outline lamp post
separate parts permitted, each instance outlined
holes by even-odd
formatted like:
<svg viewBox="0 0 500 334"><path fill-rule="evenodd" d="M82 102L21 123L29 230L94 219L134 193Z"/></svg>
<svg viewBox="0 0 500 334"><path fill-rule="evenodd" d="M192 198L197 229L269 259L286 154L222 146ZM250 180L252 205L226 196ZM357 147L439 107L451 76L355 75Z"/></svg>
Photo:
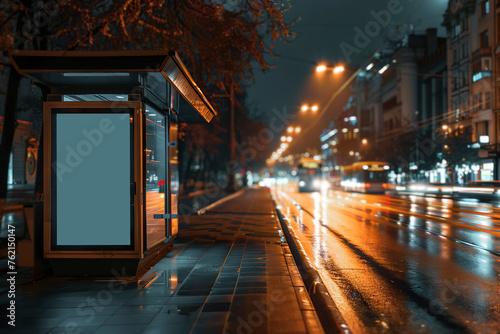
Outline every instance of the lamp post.
<svg viewBox="0 0 500 334"><path fill-rule="evenodd" d="M338 65L334 67L329 67L325 66L327 65L321 64L316 67L316 72L319 73L325 72L327 71L331 71L335 74L337 74L341 73L345 71L345 67L342 65Z"/></svg>
<svg viewBox="0 0 500 334"><path fill-rule="evenodd" d="M301 106L301 111L303 112L312 111L314 113L318 111L319 110L319 106L316 104L310 106L306 104L305 104Z"/></svg>

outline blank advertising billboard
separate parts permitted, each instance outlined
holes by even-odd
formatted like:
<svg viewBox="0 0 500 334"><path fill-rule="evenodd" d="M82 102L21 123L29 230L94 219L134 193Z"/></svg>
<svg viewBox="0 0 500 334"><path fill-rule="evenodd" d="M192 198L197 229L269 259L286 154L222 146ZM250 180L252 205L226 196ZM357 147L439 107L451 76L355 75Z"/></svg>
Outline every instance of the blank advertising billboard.
<svg viewBox="0 0 500 334"><path fill-rule="evenodd" d="M92 109L52 109L52 206L52 244L55 249L131 249L133 236L133 146L132 109L103 109L99 111Z"/></svg>

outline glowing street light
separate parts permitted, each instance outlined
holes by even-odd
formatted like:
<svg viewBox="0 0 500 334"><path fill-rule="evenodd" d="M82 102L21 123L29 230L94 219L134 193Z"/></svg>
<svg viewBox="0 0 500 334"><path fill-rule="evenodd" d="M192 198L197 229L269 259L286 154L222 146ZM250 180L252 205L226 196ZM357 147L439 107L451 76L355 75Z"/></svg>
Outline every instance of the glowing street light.
<svg viewBox="0 0 500 334"><path fill-rule="evenodd" d="M319 110L319 106L317 104L310 106L306 104L304 104L303 106L302 104L301 111L304 112L310 111L315 112Z"/></svg>
<svg viewBox="0 0 500 334"><path fill-rule="evenodd" d="M367 139L363 139L362 142L363 145L365 145L369 142L368 141Z"/></svg>
<svg viewBox="0 0 500 334"><path fill-rule="evenodd" d="M287 132L290 133L292 133L294 130L295 129L291 126L287 128Z"/></svg>
<svg viewBox="0 0 500 334"><path fill-rule="evenodd" d="M316 72L320 73L321 72L325 72L327 69L328 68L324 65L318 65L316 68Z"/></svg>
<svg viewBox="0 0 500 334"><path fill-rule="evenodd" d="M327 65L321 64L316 67L316 71L317 73L321 73L326 71L328 70L332 70L334 74L336 74L341 73L345 71L345 67L342 65L338 65L333 67L329 67L325 66Z"/></svg>
<svg viewBox="0 0 500 334"><path fill-rule="evenodd" d="M287 138L286 136L282 136L281 139L282 142L284 142L288 139Z"/></svg>
<svg viewBox="0 0 500 334"><path fill-rule="evenodd" d="M447 124L443 124L442 126L442 130L446 131L447 129L448 131L448 125Z"/></svg>
<svg viewBox="0 0 500 334"><path fill-rule="evenodd" d="M286 143L282 143L280 147L281 149L285 149L288 148L288 144Z"/></svg>
<svg viewBox="0 0 500 334"><path fill-rule="evenodd" d="M290 136L288 136L287 139L288 142L291 142L292 141L292 137Z"/></svg>
<svg viewBox="0 0 500 334"><path fill-rule="evenodd" d="M301 127L296 127L295 129L295 133L299 134L301 131Z"/></svg>
<svg viewBox="0 0 500 334"><path fill-rule="evenodd" d="M333 73L336 74L341 73L345 71L345 67L341 65L337 66L333 68Z"/></svg>

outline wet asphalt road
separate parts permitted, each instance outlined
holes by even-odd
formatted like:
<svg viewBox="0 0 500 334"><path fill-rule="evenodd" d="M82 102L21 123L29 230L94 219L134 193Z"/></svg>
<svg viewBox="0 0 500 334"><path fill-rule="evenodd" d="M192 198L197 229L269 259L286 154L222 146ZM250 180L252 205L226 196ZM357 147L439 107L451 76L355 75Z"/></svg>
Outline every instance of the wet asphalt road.
<svg viewBox="0 0 500 334"><path fill-rule="evenodd" d="M353 333L500 333L500 203L488 203L408 196L373 195L332 191L325 193L298 193L293 186L276 189L284 213L288 217L306 252L320 274L339 309Z"/></svg>

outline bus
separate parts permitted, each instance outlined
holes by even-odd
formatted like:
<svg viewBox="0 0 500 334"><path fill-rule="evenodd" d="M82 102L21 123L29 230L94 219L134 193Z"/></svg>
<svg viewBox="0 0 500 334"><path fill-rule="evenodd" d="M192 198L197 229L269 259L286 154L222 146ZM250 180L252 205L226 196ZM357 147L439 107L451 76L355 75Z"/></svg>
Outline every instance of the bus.
<svg viewBox="0 0 500 334"><path fill-rule="evenodd" d="M321 168L322 166L321 161L318 161L311 158L303 158L299 160L297 171L298 183L298 192L309 192L320 191L322 187L322 175Z"/></svg>
<svg viewBox="0 0 500 334"><path fill-rule="evenodd" d="M391 188L388 178L388 174L390 169L390 164L385 162L357 162L350 166L343 167L341 182L341 187L346 191L368 193L383 193Z"/></svg>

